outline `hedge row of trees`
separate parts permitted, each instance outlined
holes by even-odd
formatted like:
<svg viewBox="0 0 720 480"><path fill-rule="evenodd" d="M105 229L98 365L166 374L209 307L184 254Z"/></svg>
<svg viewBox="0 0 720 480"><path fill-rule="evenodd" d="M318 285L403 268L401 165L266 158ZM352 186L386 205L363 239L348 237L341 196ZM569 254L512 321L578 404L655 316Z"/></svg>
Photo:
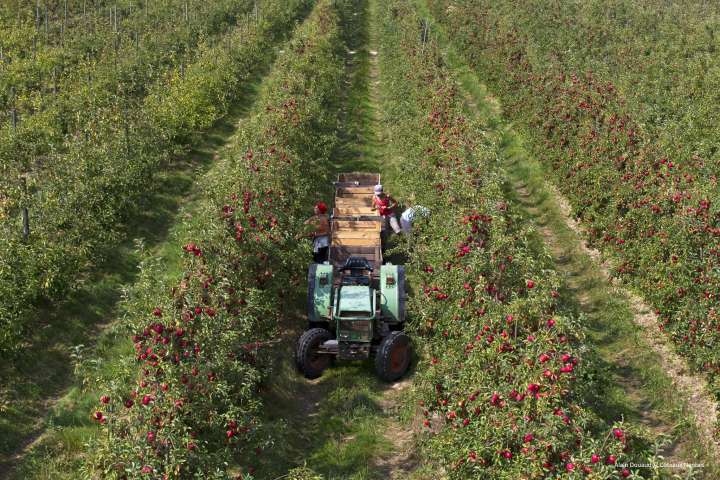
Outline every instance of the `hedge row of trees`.
<svg viewBox="0 0 720 480"><path fill-rule="evenodd" d="M397 158L396 191L431 210L430 222L418 222L409 249L412 297L409 302L411 327L421 354L415 377L416 411L423 419L422 456L440 465L451 479L484 478L504 479L560 477L565 478L639 478L640 473L615 465L653 457L652 447L644 432L629 424L606 424L587 403L603 387L596 379L598 372L583 344L583 330L574 312L561 311L558 301L561 280L548 253L533 239L528 225L510 207L502 191L503 174L498 165L498 145L493 144L478 120L467 116L458 78L444 62L434 28L406 2L390 1L382 6L381 78L384 90L383 106L392 158Z"/></svg>
<svg viewBox="0 0 720 480"><path fill-rule="evenodd" d="M635 287L655 308L662 322L657 326L668 334L695 369L709 373L714 391L720 396L720 316L717 308L720 289L720 195L717 183L719 154L716 143L720 107L715 97L719 80L716 27L720 11L714 3L670 4L650 0L642 4L621 0L612 3L559 1L554 9L545 2L431 0L435 15L454 32L453 40L502 100L507 114L525 130L533 154L545 164L588 232L590 241L615 261L613 273Z"/></svg>
<svg viewBox="0 0 720 480"><path fill-rule="evenodd" d="M183 276L173 286L161 285L162 267L149 263L125 306L125 328L132 339L135 352L122 360L121 374L109 374L99 365L90 383L100 386L98 409L92 415L102 427L87 466L88 473L113 478L142 478L166 475L173 478L251 478L253 451L273 441L273 433L264 429L260 419L259 383L268 373L269 364L258 359L258 344L278 335L280 317L287 312L288 289L303 289L310 246L295 239L310 212L311 198L327 184L332 167L331 155L338 143L342 92L346 78L346 29L359 2L352 0L320 0L306 22L298 28L264 84L257 106L217 165L201 180L203 195L193 220L189 219ZM288 2L277 1L278 10Z"/></svg>
<svg viewBox="0 0 720 480"><path fill-rule="evenodd" d="M197 132L208 127L223 114L241 91L239 87L268 60L268 54L307 11L309 2L298 2L281 9L274 2L262 2L257 15L237 16L231 12L253 11L253 1L217 2L217 12L200 20L216 24L217 38L180 28L176 37L161 28L151 33L141 49L131 55L101 55L68 70L52 102L28 117L21 118L17 129L4 129L0 134L0 157L7 159L0 166L0 230L4 239L0 247L0 356L21 348L24 331L32 321L34 307L41 298L59 302L81 274L102 260L102 255L123 237L123 222L132 216L140 200L155 187L155 174L166 165L166 160ZM23 234L22 219L27 216L31 232Z"/></svg>

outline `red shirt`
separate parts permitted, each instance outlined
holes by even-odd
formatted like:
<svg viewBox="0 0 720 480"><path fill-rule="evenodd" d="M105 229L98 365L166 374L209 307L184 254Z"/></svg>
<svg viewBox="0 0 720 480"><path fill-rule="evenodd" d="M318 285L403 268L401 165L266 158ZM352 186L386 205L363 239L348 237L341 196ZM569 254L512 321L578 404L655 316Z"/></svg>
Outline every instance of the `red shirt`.
<svg viewBox="0 0 720 480"><path fill-rule="evenodd" d="M373 201L372 199L373 206L377 207L380 215L383 216L392 216L393 212L392 208L388 208L391 202L391 198L387 195L384 195L384 198L380 198L377 196L373 196Z"/></svg>

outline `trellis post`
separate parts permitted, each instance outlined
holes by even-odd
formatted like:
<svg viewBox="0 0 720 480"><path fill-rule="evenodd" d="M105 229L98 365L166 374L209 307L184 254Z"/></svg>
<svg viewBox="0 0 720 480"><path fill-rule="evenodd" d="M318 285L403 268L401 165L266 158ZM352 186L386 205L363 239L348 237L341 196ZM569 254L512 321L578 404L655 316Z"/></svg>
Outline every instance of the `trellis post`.
<svg viewBox="0 0 720 480"><path fill-rule="evenodd" d="M29 215L29 211L27 206L22 206L22 221L23 225L22 229L23 239L26 243L29 238L30 232ZM26 175L21 175L22 187L25 201L27 201L28 192Z"/></svg>

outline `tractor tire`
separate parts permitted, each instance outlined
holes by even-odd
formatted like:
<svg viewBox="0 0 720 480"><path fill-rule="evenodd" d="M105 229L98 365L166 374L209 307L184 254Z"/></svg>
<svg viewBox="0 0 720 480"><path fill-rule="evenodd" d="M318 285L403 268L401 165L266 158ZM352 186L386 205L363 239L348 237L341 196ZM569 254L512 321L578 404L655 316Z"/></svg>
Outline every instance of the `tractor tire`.
<svg viewBox="0 0 720 480"><path fill-rule="evenodd" d="M303 373L306 378L311 379L320 377L325 369L331 364L331 356L326 354L320 354L316 353L317 348L332 337L331 333L327 330L322 328L313 328L304 332L299 339L297 344L295 358L299 371Z"/></svg>
<svg viewBox="0 0 720 480"><path fill-rule="evenodd" d="M411 342L409 336L401 331L393 331L381 341L375 356L375 369L378 376L383 380L387 382L393 382L401 378L406 372L410 364L411 352Z"/></svg>

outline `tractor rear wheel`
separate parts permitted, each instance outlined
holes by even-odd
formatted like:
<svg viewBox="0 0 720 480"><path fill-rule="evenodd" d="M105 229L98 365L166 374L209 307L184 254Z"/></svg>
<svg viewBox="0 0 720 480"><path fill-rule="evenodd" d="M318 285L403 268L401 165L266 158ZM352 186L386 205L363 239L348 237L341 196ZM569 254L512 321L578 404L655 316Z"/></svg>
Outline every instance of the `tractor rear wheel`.
<svg viewBox="0 0 720 480"><path fill-rule="evenodd" d="M392 382L397 380L405 374L410 364L411 348L410 337L401 331L393 331L380 342L375 358L375 366L376 372L381 379L388 382Z"/></svg>
<svg viewBox="0 0 720 480"><path fill-rule="evenodd" d="M296 365L306 378L311 379L320 377L325 369L330 365L331 359L331 355L318 353L318 348L326 341L331 339L332 335L328 330L321 328L313 328L304 332L299 339L296 348Z"/></svg>

